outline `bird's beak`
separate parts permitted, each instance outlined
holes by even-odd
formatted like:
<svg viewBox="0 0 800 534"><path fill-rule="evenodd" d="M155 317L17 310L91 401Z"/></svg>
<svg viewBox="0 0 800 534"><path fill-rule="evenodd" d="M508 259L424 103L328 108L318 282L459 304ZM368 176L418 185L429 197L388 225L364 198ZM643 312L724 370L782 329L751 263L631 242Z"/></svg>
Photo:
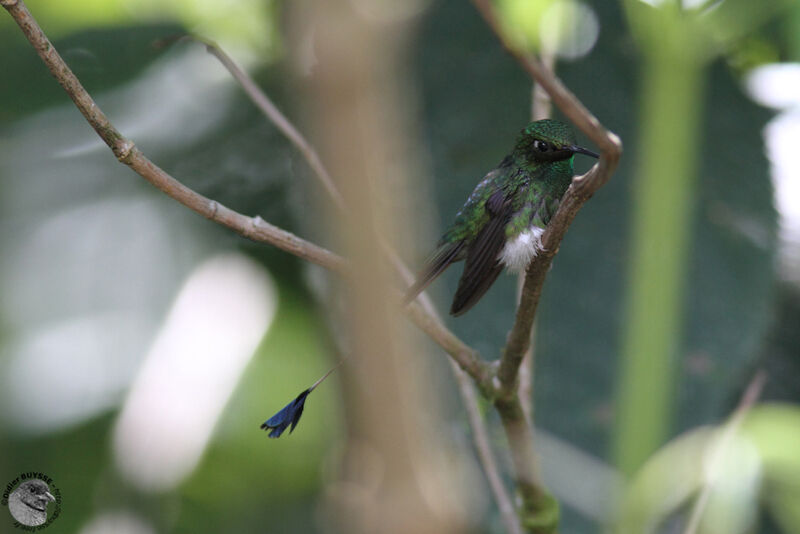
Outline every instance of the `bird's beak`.
<svg viewBox="0 0 800 534"><path fill-rule="evenodd" d="M45 492L44 495L49 501L54 502L55 502L56 499L55 498L50 492Z"/></svg>
<svg viewBox="0 0 800 534"><path fill-rule="evenodd" d="M599 155L587 149L574 145L571 146L567 149L574 153L584 154L585 155L596 158L599 158Z"/></svg>

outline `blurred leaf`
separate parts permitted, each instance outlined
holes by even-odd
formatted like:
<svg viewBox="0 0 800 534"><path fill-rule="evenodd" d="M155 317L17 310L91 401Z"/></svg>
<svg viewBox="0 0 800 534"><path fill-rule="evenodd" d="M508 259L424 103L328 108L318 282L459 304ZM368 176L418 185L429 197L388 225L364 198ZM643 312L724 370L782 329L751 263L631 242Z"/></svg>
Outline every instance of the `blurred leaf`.
<svg viewBox="0 0 800 534"><path fill-rule="evenodd" d="M783 34L787 43L787 47L789 51L787 61L800 61L800 3L794 3L789 12L789 14L783 21Z"/></svg>
<svg viewBox="0 0 800 534"><path fill-rule="evenodd" d="M273 57L278 44L276 27L276 0L229 0L222 11L216 2L199 0L180 0L166 3L155 0L85 0L79 3L52 2L45 0L29 0L26 4L51 39L93 28L124 30L126 26L141 27L149 25L179 25L191 31L220 42L225 46L251 50L260 54L262 58ZM12 28L14 24L10 17L1 17L0 29ZM117 47L111 46L108 51L119 51Z"/></svg>
<svg viewBox="0 0 800 534"><path fill-rule="evenodd" d="M776 403L757 406L748 414L743 426L743 431L755 445L764 467L764 498L770 511L786 533L800 533L800 455L797 448L800 443L800 406Z"/></svg>
<svg viewBox="0 0 800 534"><path fill-rule="evenodd" d="M523 51L536 52L572 59L585 55L594 44L598 33L598 25L592 9L581 0L551 0L535 2L524 0L503 0L497 3L498 18L505 34L515 47Z"/></svg>
<svg viewBox="0 0 800 534"><path fill-rule="evenodd" d="M782 534L796 534L800 532L800 490L796 487L787 487L770 493L767 497L767 503L770 511L782 529Z"/></svg>
<svg viewBox="0 0 800 534"><path fill-rule="evenodd" d="M769 478L776 481L800 484L800 454L798 454L798 444L800 444L800 408L796 405L775 403L761 405L754 408L749 412L743 426L743 430L755 444L764 463Z"/></svg>
<svg viewBox="0 0 800 534"><path fill-rule="evenodd" d="M164 53L151 46L156 39L181 31L180 26L164 24L144 27L118 28L111 30L96 30L77 33L54 41L56 48L87 89L95 96L100 92L131 81ZM7 52L0 56L0 70L13 77L14 83L0 83L0 115L0 122L12 121L48 106L63 105L71 102L65 92L54 80L33 49L16 27L9 27L0 33L0 43Z"/></svg>
<svg viewBox="0 0 800 534"><path fill-rule="evenodd" d="M753 32L777 15L785 13L789 7L797 4L792 0L763 0L757 3L749 0L726 0L715 4L702 16L702 24L710 33L713 37L717 46L725 48Z"/></svg>
<svg viewBox="0 0 800 534"><path fill-rule="evenodd" d="M703 460L707 447L713 442L717 432L715 428L702 427L677 438L663 447L645 463L632 480L628 487L622 504L618 532L634 532L643 534L654 531L667 517L689 501L690 497L701 487L704 472Z"/></svg>
<svg viewBox="0 0 800 534"><path fill-rule="evenodd" d="M710 444L705 453L703 468L708 499L700 511L700 521L699 532L710 534L721 532L732 534L743 534L751 531L758 515L759 495L761 488L762 463L752 442L738 432L734 433L729 441L723 442L726 429L723 425L719 430L720 437ZM692 504L691 510L700 505L695 500Z"/></svg>
<svg viewBox="0 0 800 534"><path fill-rule="evenodd" d="M779 58L779 51L777 47L774 43L760 36L752 36L736 44L727 55L729 63L739 74L743 76L750 70L765 64L778 62Z"/></svg>
<svg viewBox="0 0 800 534"><path fill-rule="evenodd" d="M504 32L518 49L538 51L540 40L540 27L543 14L554 4L560 0L551 0L532 2L525 0L501 0L496 3L497 12Z"/></svg>
<svg viewBox="0 0 800 534"><path fill-rule="evenodd" d="M698 502L700 490L708 493L701 505L699 532L711 533L724 532L732 534L749 532L756 516L762 462L756 448L743 432L727 434L728 428L724 425L716 428L702 427L678 437L663 447L647 461L628 486L623 502L617 532L655 532L672 517L682 515L686 523Z"/></svg>

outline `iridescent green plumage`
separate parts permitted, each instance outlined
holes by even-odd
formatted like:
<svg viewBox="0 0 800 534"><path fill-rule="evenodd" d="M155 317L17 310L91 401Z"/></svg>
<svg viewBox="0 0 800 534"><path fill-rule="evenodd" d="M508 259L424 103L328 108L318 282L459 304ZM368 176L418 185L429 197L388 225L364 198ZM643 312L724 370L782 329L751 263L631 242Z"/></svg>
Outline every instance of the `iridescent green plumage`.
<svg viewBox="0 0 800 534"><path fill-rule="evenodd" d="M450 312L455 316L464 313L478 301L498 277L504 266L518 270L524 269L541 247L540 237L572 179L574 153L599 156L575 145L574 134L569 126L554 120L541 120L529 124L521 133L513 152L508 156L478 184L443 237L413 286L408 291L405 301L411 301L452 263L464 259L466 263Z"/></svg>

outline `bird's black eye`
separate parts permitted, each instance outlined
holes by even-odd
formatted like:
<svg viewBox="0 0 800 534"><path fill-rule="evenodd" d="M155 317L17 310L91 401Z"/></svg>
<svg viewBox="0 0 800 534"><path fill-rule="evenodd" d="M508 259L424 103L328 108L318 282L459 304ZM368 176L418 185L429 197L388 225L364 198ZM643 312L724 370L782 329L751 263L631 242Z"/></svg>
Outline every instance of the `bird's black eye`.
<svg viewBox="0 0 800 534"><path fill-rule="evenodd" d="M36 493L36 488L34 486L30 486L29 488L29 492L32 493Z"/></svg>
<svg viewBox="0 0 800 534"><path fill-rule="evenodd" d="M534 149L535 149L540 152L547 152L553 149L553 147L551 144L544 141L539 140L535 140L534 143Z"/></svg>

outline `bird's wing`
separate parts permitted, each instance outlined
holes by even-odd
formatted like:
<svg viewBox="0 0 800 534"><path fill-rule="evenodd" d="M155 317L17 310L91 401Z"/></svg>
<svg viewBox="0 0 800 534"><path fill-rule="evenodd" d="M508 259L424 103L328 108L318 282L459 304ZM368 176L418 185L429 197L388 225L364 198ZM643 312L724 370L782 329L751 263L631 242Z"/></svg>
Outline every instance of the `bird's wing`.
<svg viewBox="0 0 800 534"><path fill-rule="evenodd" d="M403 305L410 303L448 267L454 262L459 260L464 246L464 241L460 241L440 247L426 263L422 270L418 275L416 281L407 291L403 301Z"/></svg>
<svg viewBox="0 0 800 534"><path fill-rule="evenodd" d="M468 250L465 265L451 308L450 313L455 316L461 315L470 309L486 292L502 271L504 265L497 259L506 242L505 228L514 211L513 204L503 191L498 191L487 200L486 207L490 217L489 221L480 232Z"/></svg>

